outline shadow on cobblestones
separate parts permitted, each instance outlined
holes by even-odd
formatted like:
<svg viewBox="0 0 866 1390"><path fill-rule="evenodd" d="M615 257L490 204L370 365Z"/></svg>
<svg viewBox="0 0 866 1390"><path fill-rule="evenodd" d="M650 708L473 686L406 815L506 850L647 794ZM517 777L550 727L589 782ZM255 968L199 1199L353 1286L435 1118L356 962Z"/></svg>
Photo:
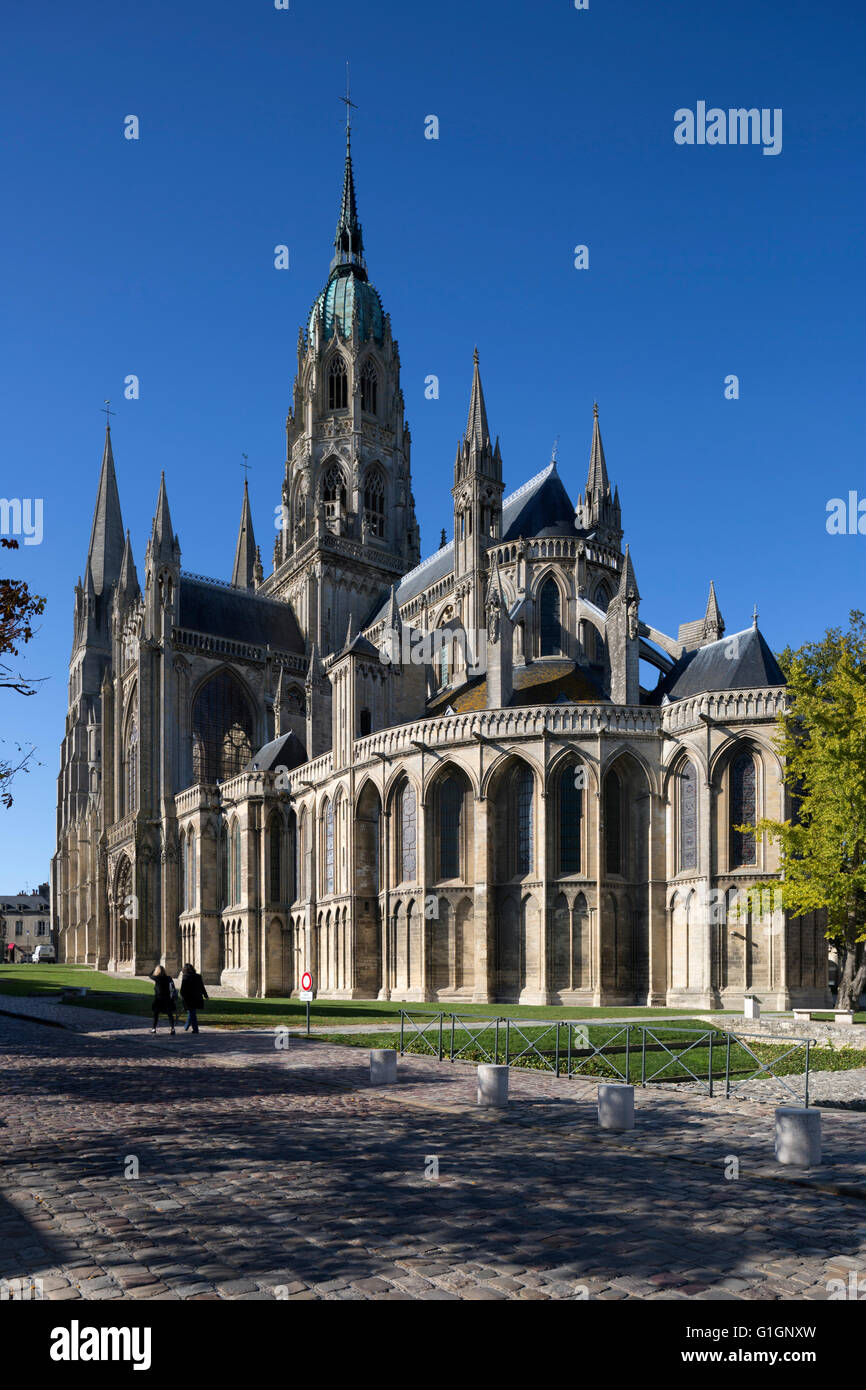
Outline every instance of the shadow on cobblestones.
<svg viewBox="0 0 866 1390"><path fill-rule="evenodd" d="M326 1085L312 1063L238 1069L130 1050L119 1043L71 1035L41 1043L32 1024L0 1031L5 1188L10 1199L0 1211L1 1276L17 1278L44 1268L62 1269L72 1297L130 1296L133 1288L171 1296L268 1297L276 1284L323 1297L437 1296L447 1289L464 1298L480 1285L511 1298L541 1287L552 1297L575 1297L575 1282L614 1297L735 1292L736 1296L770 1298L820 1296L827 1260L860 1252L863 1204L748 1176L751 1158L765 1158L766 1113L740 1112L735 1149L730 1126L715 1144L707 1134L713 1118L686 1099L641 1114L637 1141L599 1133L589 1101L521 1099L507 1116L422 1108L368 1089L345 1089L365 1076L354 1063L339 1071L339 1084ZM740 1181L725 1180L725 1161L733 1153L743 1165ZM702 1143L693 1163L678 1162L692 1135ZM425 1178L432 1157L438 1159L438 1180ZM140 1176L126 1176L133 1157Z"/></svg>

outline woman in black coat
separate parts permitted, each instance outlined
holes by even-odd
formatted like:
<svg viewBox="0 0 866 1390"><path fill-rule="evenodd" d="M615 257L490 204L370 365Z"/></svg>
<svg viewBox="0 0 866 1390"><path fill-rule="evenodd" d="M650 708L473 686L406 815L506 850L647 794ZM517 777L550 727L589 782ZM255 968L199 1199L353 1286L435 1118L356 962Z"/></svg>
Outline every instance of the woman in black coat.
<svg viewBox="0 0 866 1390"><path fill-rule="evenodd" d="M187 1012L187 1018L184 1031L191 1029L194 1034L199 1034L197 1011L208 997L201 975L196 972L191 964L184 964L182 972L180 991Z"/></svg>
<svg viewBox="0 0 866 1390"><path fill-rule="evenodd" d="M173 981L162 965L158 965L153 972L154 986L154 996L152 1005L153 1019L152 1032L156 1034L159 1014L166 1013L169 1019L171 1036L175 1036L175 1024L176 992Z"/></svg>

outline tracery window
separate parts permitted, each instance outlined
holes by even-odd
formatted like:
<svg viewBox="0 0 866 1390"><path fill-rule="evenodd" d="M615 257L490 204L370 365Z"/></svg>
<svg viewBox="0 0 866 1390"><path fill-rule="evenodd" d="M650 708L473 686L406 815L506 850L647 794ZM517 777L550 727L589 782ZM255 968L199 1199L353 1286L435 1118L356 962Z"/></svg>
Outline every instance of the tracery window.
<svg viewBox="0 0 866 1390"><path fill-rule="evenodd" d="M746 750L737 756L732 763L730 773L730 863L732 868L756 865L756 841L754 833L735 829L737 825L754 824L756 820L757 792L755 761L750 751Z"/></svg>
<svg viewBox="0 0 866 1390"><path fill-rule="evenodd" d="M400 800L400 844L401 882L412 882L416 880L417 864L417 806L414 787L408 782L402 792Z"/></svg>
<svg viewBox="0 0 866 1390"><path fill-rule="evenodd" d="M361 377L361 405L362 411L373 415L377 414L378 384L378 373L372 361L368 361L365 365Z"/></svg>
<svg viewBox="0 0 866 1390"><path fill-rule="evenodd" d="M595 604L601 611L607 613L610 600L609 592L605 585L601 585L597 591L594 600Z"/></svg>
<svg viewBox="0 0 866 1390"><path fill-rule="evenodd" d="M569 764L561 770L559 781L558 829L559 833L559 872L564 875L581 872L581 838L583 807L583 792L578 783L577 773L582 770L573 764Z"/></svg>
<svg viewBox="0 0 866 1390"><path fill-rule="evenodd" d="M365 479L364 498L364 513L367 529L374 537L385 537L385 490L382 476L377 467L368 472Z"/></svg>
<svg viewBox="0 0 866 1390"><path fill-rule="evenodd" d="M622 807L621 786L619 778L615 771L610 771L605 780L605 826L606 870L607 874L620 874L622 870Z"/></svg>
<svg viewBox="0 0 866 1390"><path fill-rule="evenodd" d="M697 868L697 776L694 763L689 761L680 774L680 824L679 847L679 867L681 871L690 870Z"/></svg>
<svg viewBox="0 0 866 1390"><path fill-rule="evenodd" d="M234 776L243 769L253 756L254 721L249 702L240 684L230 672L222 671L208 681L196 697L193 710L193 778L196 783L212 784Z"/></svg>
<svg viewBox="0 0 866 1390"><path fill-rule="evenodd" d="M348 402L348 380L345 362L342 356L338 354L332 361L328 375L328 409L341 409L346 407Z"/></svg>
<svg viewBox="0 0 866 1390"><path fill-rule="evenodd" d="M460 849L461 817L463 805L463 790L456 778L448 777L441 784L439 790L440 879L460 878Z"/></svg>
<svg viewBox="0 0 866 1390"><path fill-rule="evenodd" d="M539 600L540 616L541 656L559 654L562 648L560 613L560 592L557 584L552 578L548 578L542 587Z"/></svg>
<svg viewBox="0 0 866 1390"><path fill-rule="evenodd" d="M130 722L127 735L125 754L125 815L133 814L138 808L138 732L136 718L133 716Z"/></svg>
<svg viewBox="0 0 866 1390"><path fill-rule="evenodd" d="M340 466L335 462L330 467L324 477L322 487L322 493L326 516L332 520L341 510L345 510L347 497L346 490L345 476Z"/></svg>

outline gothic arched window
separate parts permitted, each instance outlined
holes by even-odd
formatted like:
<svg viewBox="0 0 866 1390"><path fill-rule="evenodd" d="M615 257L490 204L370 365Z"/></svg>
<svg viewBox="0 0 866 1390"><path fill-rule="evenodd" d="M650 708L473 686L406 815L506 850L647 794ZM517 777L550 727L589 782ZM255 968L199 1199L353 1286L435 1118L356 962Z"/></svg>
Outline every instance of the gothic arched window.
<svg viewBox="0 0 866 1390"><path fill-rule="evenodd" d="M619 875L622 871L622 808L621 785L616 771L610 771L605 779L605 851L606 873Z"/></svg>
<svg viewBox="0 0 866 1390"><path fill-rule="evenodd" d="M539 598L540 620L540 648L542 656L560 654L562 642L560 612L560 593L558 585L552 578L548 578L542 587Z"/></svg>
<svg viewBox="0 0 866 1390"><path fill-rule="evenodd" d="M338 354L331 362L328 375L328 409L344 409L348 403L348 380L345 362L342 356Z"/></svg>
<svg viewBox="0 0 866 1390"><path fill-rule="evenodd" d="M694 763L689 761L682 770L680 777L679 871L694 870L697 866L697 775Z"/></svg>
<svg viewBox="0 0 866 1390"><path fill-rule="evenodd" d="M334 826L334 811L333 804L329 799L325 804L323 812L323 850L324 872L324 895L332 895L335 890Z"/></svg>
<svg viewBox="0 0 866 1390"><path fill-rule="evenodd" d="M190 828L186 837L183 856L184 870L184 906L186 911L193 911L196 906L196 838L194 829Z"/></svg>
<svg viewBox="0 0 866 1390"><path fill-rule="evenodd" d="M275 904L282 902L282 824L279 815L273 814L269 823L269 891L270 901Z"/></svg>
<svg viewBox="0 0 866 1390"><path fill-rule="evenodd" d="M411 784L407 783L404 787L400 799L400 852L401 882L415 882L417 869L417 807L415 791Z"/></svg>
<svg viewBox="0 0 866 1390"><path fill-rule="evenodd" d="M463 790L456 778L448 777L439 786L439 860L439 876L443 879L460 878L460 851L461 817L463 805Z"/></svg>
<svg viewBox="0 0 866 1390"><path fill-rule="evenodd" d="M756 865L756 840L753 832L739 831L734 827L741 825L754 824L756 820L757 798L756 767L752 753L747 750L738 755L730 766L730 867L735 868Z"/></svg>
<svg viewBox="0 0 866 1390"><path fill-rule="evenodd" d="M378 373L373 362L368 360L364 367L361 377L361 410L372 415L377 415L378 389Z"/></svg>
<svg viewBox="0 0 866 1390"><path fill-rule="evenodd" d="M595 604L601 611L606 613L609 606L610 598L608 590L605 585L601 585L596 592L594 600Z"/></svg>
<svg viewBox="0 0 866 1390"><path fill-rule="evenodd" d="M345 476L339 464L333 463L325 474L322 485L322 495L325 507L325 513L328 518L334 518L340 511L345 510L347 498Z"/></svg>
<svg viewBox="0 0 866 1390"><path fill-rule="evenodd" d="M133 716L129 723L124 756L124 811L126 815L133 814L138 808L138 732L136 718Z"/></svg>
<svg viewBox="0 0 866 1390"><path fill-rule="evenodd" d="M365 707L360 710L359 719L359 736L362 737L368 736L371 732L372 724L372 717L370 709Z"/></svg>
<svg viewBox="0 0 866 1390"><path fill-rule="evenodd" d="M232 831L231 864L232 898L232 904L239 904L241 900L241 837L240 822L235 820Z"/></svg>
<svg viewBox="0 0 866 1390"><path fill-rule="evenodd" d="M253 756L254 719L250 704L238 680L228 671L222 671L208 681L197 694L193 709L193 778L196 783L212 784L240 773Z"/></svg>
<svg viewBox="0 0 866 1390"><path fill-rule="evenodd" d="M524 765L517 769L513 777L512 788L512 810L514 835L513 842L515 876L522 876L532 873L534 854L534 778L530 768Z"/></svg>
<svg viewBox="0 0 866 1390"><path fill-rule="evenodd" d="M378 537L385 537L385 487L381 472L378 468L371 468L365 477L364 498L364 515L367 528L372 535Z"/></svg>
<svg viewBox="0 0 866 1390"><path fill-rule="evenodd" d="M578 774L583 774L583 769L573 764L569 764L562 769L559 779L558 822L558 845L559 873L564 875L578 873L581 867L581 833L583 810L583 793Z"/></svg>
<svg viewBox="0 0 866 1390"><path fill-rule="evenodd" d="M223 823L220 830L219 847L219 908L224 909L228 904L229 868L228 835L226 824Z"/></svg>

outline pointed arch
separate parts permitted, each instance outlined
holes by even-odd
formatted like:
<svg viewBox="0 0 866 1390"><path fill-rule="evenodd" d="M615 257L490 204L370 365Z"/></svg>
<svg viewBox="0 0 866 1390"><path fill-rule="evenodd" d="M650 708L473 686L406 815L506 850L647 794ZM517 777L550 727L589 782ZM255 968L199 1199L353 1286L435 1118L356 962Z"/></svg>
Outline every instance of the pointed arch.
<svg viewBox="0 0 866 1390"><path fill-rule="evenodd" d="M200 684L193 699L191 723L193 782L210 785L223 781L241 772L253 756L256 724L253 703L240 680L228 667L223 667Z"/></svg>
<svg viewBox="0 0 866 1390"><path fill-rule="evenodd" d="M560 587L553 575L549 575L543 582L539 591L538 605L539 609L539 650L541 656L560 655L563 649L562 614L562 597Z"/></svg>
<svg viewBox="0 0 866 1390"><path fill-rule="evenodd" d="M384 538L386 531L386 483L385 476L380 464L376 462L368 466L364 478L363 506L365 526L368 534L376 538Z"/></svg>
<svg viewBox="0 0 866 1390"><path fill-rule="evenodd" d="M360 381L361 397L361 408L363 412L374 416L378 414L379 373L373 358L368 356L361 371Z"/></svg>
<svg viewBox="0 0 866 1390"><path fill-rule="evenodd" d="M328 410L346 409L348 405L348 378L347 367L345 359L340 351L335 351L328 365L327 373L328 395Z"/></svg>

